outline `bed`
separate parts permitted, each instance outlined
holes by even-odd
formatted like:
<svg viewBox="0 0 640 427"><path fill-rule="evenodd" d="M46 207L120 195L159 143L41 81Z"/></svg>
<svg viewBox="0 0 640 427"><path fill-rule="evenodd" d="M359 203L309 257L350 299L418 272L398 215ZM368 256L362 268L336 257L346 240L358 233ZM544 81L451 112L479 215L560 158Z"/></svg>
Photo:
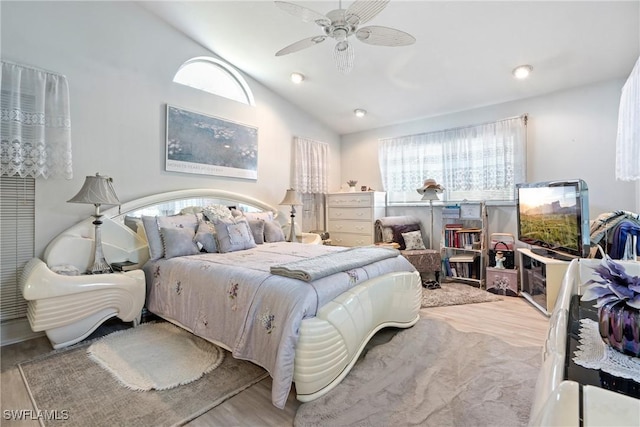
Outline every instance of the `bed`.
<svg viewBox="0 0 640 427"><path fill-rule="evenodd" d="M396 252L378 248L344 248L313 244L270 241L227 253L196 253L186 256L150 257L151 238L139 230L141 216L172 216L180 211L189 214L189 208L214 204L234 207L245 213L270 213L274 220L286 223L286 217L269 205L253 198L220 190L199 189L165 193L143 198L106 211L102 234L105 255L110 262L130 260L143 267L146 284L146 307L151 312L229 350L236 357L251 361L265 368L273 378L272 403L282 409L294 383L297 399L304 402L312 400L328 392L346 376L370 338L380 329L388 326L406 328L418 322L422 291L418 274L410 263ZM91 263L93 225L90 218L61 234L47 247L43 263L51 270L62 265L86 269ZM287 266L297 267L311 263L322 266L329 264L346 271L313 272L309 276L291 275ZM39 273L33 273L23 279L34 289L40 281ZM317 235L302 235L302 242L318 243ZM122 318L123 310L114 306L108 314ZM359 258L370 260L362 264L344 264ZM95 319L90 319L85 327L97 327ZM95 276L80 276L77 280L95 280ZM115 281L128 275L115 273Z"/></svg>

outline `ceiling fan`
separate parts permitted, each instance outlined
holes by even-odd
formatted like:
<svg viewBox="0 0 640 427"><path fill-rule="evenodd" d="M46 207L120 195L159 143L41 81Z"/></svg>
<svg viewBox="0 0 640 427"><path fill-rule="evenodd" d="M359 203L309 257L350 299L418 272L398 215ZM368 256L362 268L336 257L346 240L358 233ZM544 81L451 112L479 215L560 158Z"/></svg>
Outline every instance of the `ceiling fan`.
<svg viewBox="0 0 640 427"><path fill-rule="evenodd" d="M346 74L352 70L354 62L354 50L348 39L353 35L362 42L373 45L393 47L410 45L415 42L415 38L408 33L392 28L380 26L369 26L358 28L362 24L368 22L384 9L390 0L355 0L348 9L342 9L342 1L339 0L339 8L331 11L324 15L311 9L295 4L283 1L274 1L277 7L307 22L315 23L322 28L323 34L300 40L278 51L275 56L286 55L318 44L329 38L336 40L333 57L339 71Z"/></svg>

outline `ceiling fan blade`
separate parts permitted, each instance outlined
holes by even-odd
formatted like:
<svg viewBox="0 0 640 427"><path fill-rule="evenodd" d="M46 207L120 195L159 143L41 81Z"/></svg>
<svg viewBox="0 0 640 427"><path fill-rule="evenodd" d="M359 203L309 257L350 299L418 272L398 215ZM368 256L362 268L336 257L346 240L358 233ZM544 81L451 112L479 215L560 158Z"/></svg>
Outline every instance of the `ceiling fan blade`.
<svg viewBox="0 0 640 427"><path fill-rule="evenodd" d="M300 40L282 49L275 54L275 56L282 56L291 53L313 46L322 42L328 37L326 36L314 36L304 39Z"/></svg>
<svg viewBox="0 0 640 427"><path fill-rule="evenodd" d="M291 3L282 1L275 1L276 6L282 10L287 12L299 18L304 22L311 22L315 23L320 26L327 26L331 24L331 20L324 15L311 9Z"/></svg>
<svg viewBox="0 0 640 427"><path fill-rule="evenodd" d="M346 20L353 24L360 25L365 23L372 19L386 7L390 0L357 0L353 3L352 3L345 13ZM350 18L353 16L357 17L357 22L353 22Z"/></svg>
<svg viewBox="0 0 640 427"><path fill-rule="evenodd" d="M416 40L414 37L407 33L397 29L380 26L367 26L356 31L356 37L361 41L368 44L374 45L395 47L398 46L404 46L413 44Z"/></svg>
<svg viewBox="0 0 640 427"><path fill-rule="evenodd" d="M344 40L337 43L334 50L334 58L337 68L341 73L345 74L349 73L352 69L354 64L354 49L348 41Z"/></svg>

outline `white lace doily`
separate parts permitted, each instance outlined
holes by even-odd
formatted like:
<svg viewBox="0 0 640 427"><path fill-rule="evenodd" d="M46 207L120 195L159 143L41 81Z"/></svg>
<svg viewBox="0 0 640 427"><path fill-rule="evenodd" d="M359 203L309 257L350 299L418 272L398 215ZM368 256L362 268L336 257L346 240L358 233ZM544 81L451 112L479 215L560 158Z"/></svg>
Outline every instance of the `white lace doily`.
<svg viewBox="0 0 640 427"><path fill-rule="evenodd" d="M586 368L595 369L599 369L612 375L640 382L640 359L620 353L604 343L600 336L599 332L598 323L589 319L581 319L580 324L578 350L575 351L573 361L577 364Z"/></svg>

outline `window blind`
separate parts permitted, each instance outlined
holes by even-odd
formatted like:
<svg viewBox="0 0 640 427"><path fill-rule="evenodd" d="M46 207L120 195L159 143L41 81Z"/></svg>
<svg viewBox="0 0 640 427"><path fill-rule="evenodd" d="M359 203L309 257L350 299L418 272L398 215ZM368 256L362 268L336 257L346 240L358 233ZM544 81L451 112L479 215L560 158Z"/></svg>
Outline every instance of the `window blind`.
<svg viewBox="0 0 640 427"><path fill-rule="evenodd" d="M28 303L23 299L20 289L20 275L25 264L34 256L35 216L35 178L9 177L1 176L0 181L0 316L0 321L25 317Z"/></svg>

